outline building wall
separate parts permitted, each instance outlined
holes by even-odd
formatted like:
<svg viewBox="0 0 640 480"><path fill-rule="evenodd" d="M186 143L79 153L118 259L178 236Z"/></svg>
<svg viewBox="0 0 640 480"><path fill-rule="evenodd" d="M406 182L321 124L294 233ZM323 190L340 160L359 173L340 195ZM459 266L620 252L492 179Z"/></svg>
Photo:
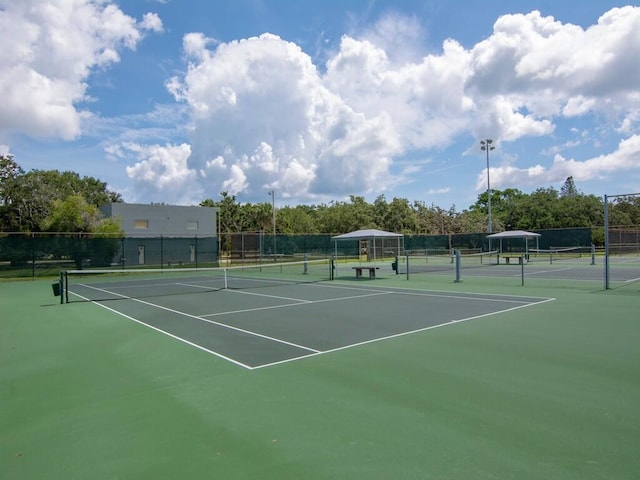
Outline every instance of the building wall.
<svg viewBox="0 0 640 480"><path fill-rule="evenodd" d="M217 236L217 217L220 209L211 207L156 205L117 203L112 203L101 207L101 211L107 216L116 218L120 220L120 224L127 237L146 236L163 236L168 237L175 236L179 237L188 236Z"/></svg>
<svg viewBox="0 0 640 480"><path fill-rule="evenodd" d="M111 263L130 267L142 265L196 265L215 265L218 260L218 234L217 230L219 209L211 207L190 207L180 206L113 203L102 206L101 210L105 216L116 218L125 234L119 251Z"/></svg>

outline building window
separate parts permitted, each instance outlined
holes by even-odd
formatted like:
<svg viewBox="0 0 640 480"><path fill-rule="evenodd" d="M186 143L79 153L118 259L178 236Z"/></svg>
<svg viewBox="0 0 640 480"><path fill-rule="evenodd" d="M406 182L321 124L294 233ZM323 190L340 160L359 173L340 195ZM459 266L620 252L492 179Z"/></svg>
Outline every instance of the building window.
<svg viewBox="0 0 640 480"><path fill-rule="evenodd" d="M147 219L138 219L134 220L134 228L137 229L148 229L149 227L149 220Z"/></svg>
<svg viewBox="0 0 640 480"><path fill-rule="evenodd" d="M199 226L199 225L198 221L188 221L187 224L187 229L190 230L197 230Z"/></svg>

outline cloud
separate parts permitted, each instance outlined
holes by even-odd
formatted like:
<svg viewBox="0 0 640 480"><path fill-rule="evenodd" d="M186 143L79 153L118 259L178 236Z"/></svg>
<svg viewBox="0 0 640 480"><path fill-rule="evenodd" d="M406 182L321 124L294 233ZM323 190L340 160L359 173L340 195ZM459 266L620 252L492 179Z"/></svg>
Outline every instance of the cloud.
<svg viewBox="0 0 640 480"><path fill-rule="evenodd" d="M522 188L526 186L538 187L542 185L552 185L562 183L571 175L575 181L587 181L602 178L608 175L627 171L637 168L640 155L640 135L635 135L627 139L622 140L613 152L582 161L567 159L559 154L555 155L553 163L548 167L537 165L525 168L518 168L512 165L494 167L490 167L490 179L492 188L504 189L509 187L516 188ZM477 178L476 189L479 191L486 190L486 168Z"/></svg>
<svg viewBox="0 0 640 480"><path fill-rule="evenodd" d="M279 189L281 196L306 200L360 192L369 193L412 181L410 174L392 175L391 166L407 152L446 147L462 136L470 133L483 139L488 131L494 139L507 143L526 137L551 135L558 120L578 118L596 111L620 117L620 133L633 134L640 116L640 96L636 95L640 68L635 60L640 53L640 42L631 40L640 22L640 8L628 7L607 12L590 29L563 23L534 11L528 14L506 15L496 20L492 36L467 50L454 39L444 41L441 52L421 56L401 52L409 41L423 35L415 19L394 14L384 17L358 37L343 35L339 49L328 59L325 72L320 74L310 57L296 45L271 34L221 44L199 33L185 34L182 46L189 62L186 74L169 79L166 86L176 100L190 106L192 153L185 168L197 172L203 189L215 196L219 190L260 198L266 189ZM516 164L491 169L496 181L530 184L559 180L570 170L576 180L580 178L566 162L556 161L553 167L518 168ZM625 67L629 78L612 78L611 66ZM603 165L593 162L594 171Z"/></svg>
<svg viewBox="0 0 640 480"><path fill-rule="evenodd" d="M640 26L640 7L613 8L600 17L597 24L585 29L579 26L562 23L549 16L545 17L537 11L526 14L504 15L495 22L492 36L472 47L470 65L471 71L465 90L472 96L479 107L479 127L475 131L494 132L493 136L506 140L515 140L524 136L544 135L552 131L554 119L578 117L593 112L605 113L609 118L619 116L621 123L628 119L627 112L640 110L640 96L636 93L640 79L640 65L636 60L640 54L640 43L637 36Z"/></svg>
<svg viewBox="0 0 640 480"><path fill-rule="evenodd" d="M453 40L445 41L441 55L427 55L418 63L408 63L398 66L390 61L385 51L369 42L348 37L343 37L340 50L327 64L326 85L356 111L369 115L375 115L385 111L399 135L402 150L428 148L447 145L459 134L469 129L474 107L473 100L463 90L469 74L469 54L460 44Z"/></svg>
<svg viewBox="0 0 640 480"><path fill-rule="evenodd" d="M120 128L119 143L107 149L107 157L132 161L127 171L139 194L168 201L193 202L226 190L242 199L263 198L266 190L277 189L279 197L304 201L334 199L352 194L382 193L389 188L414 182L419 166L403 164L445 148L461 139L490 137L504 144L525 138L555 135L560 124L572 126L584 119L618 137L618 149L602 157L585 160L565 159L557 153L552 166L521 167L516 160L490 169L496 185L536 185L552 183L572 175L577 180L607 175L612 164L621 169L633 168L629 153L640 134L640 61L640 7L614 8L603 14L595 25L584 27L563 23L538 11L502 16L495 21L491 36L467 49L455 39L446 39L438 50L421 53L425 33L415 17L391 13L353 34L343 36L336 50L326 53L326 65L318 66L298 45L271 34L222 43L198 31L183 35L184 71L165 82L177 105L172 120L185 111L174 131L189 138L168 139L166 119L153 124L154 113L142 119L96 119L90 109L88 90L92 72L119 63L122 50L134 50L146 33L165 30L159 15L146 12L139 21L125 14L112 0L2 0L0 51L0 143L8 143L7 132L74 140L88 127L88 133ZM130 130L117 120L132 121ZM479 176L479 191L487 172Z"/></svg>
<svg viewBox="0 0 640 480"><path fill-rule="evenodd" d="M385 52L392 63L399 65L418 61L424 55L419 49L419 45L424 45L426 36L419 19L415 16L409 16L391 11L381 17L371 26L352 36L371 43Z"/></svg>
<svg viewBox="0 0 640 480"><path fill-rule="evenodd" d="M143 20L138 24L142 30L149 30L155 32L160 33L164 31L163 23L159 16L154 13L148 12L143 15Z"/></svg>
<svg viewBox="0 0 640 480"><path fill-rule="evenodd" d="M207 50L212 41L200 35L189 34L184 37L184 50L191 60L188 70L182 78L173 78L166 84L177 100L188 103L192 113L191 155L188 168L200 172L199 179L215 195L214 187L234 194L242 192L262 197L266 189L277 188L281 197L318 198L332 190L345 193L366 190L377 180L384 185L392 156L400 151L400 142L390 118L384 112L372 115L356 112L339 97L327 88L309 56L296 45L271 34L217 45L214 50Z"/></svg>
<svg viewBox="0 0 640 480"><path fill-rule="evenodd" d="M139 201L144 198L153 201L166 202L176 204L196 204L203 200L202 191L198 189L195 179L197 173L187 168L187 160L191 152L190 146L186 144L161 146L157 145L142 145L134 143L125 143L120 146L109 149L109 153L118 157L128 158L133 155L138 161L132 166L126 168L127 175L134 182L135 190L133 201Z"/></svg>
<svg viewBox="0 0 640 480"><path fill-rule="evenodd" d="M445 194L450 192L450 187L444 187L446 188L432 189L427 190L426 194L430 196L437 195Z"/></svg>
<svg viewBox="0 0 640 480"><path fill-rule="evenodd" d="M146 30L162 31L162 22L158 16L151 13L145 14L140 24L125 14L113 2L100 0L52 0L44 3L38 0L4 0L0 15L0 28L3 34L0 40L0 105L0 130L18 132L37 137L55 137L70 141L80 135L82 118L91 114L78 105L87 99L88 78L93 69L104 68L120 60L118 51L124 48L134 49Z"/></svg>

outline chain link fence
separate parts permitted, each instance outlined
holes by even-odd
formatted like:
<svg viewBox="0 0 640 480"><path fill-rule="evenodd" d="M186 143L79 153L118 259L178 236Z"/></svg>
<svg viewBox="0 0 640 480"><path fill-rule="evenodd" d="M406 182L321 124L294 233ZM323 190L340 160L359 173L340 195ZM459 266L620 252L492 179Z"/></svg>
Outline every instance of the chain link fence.
<svg viewBox="0 0 640 480"><path fill-rule="evenodd" d="M145 268L206 267L236 264L257 263L334 257L341 258L358 258L361 254L359 242L342 241L337 243L331 239L335 234L275 235L264 232L223 233L219 244L218 237L194 236L189 237L143 236L130 237L83 234L40 234L0 233L0 278L55 276L60 270L94 268ZM435 235L405 235L404 240L404 252L428 255L447 254L455 249L467 253L489 251L489 243L486 233ZM592 230L588 228L575 229L531 230L536 233L540 233L539 248L590 247L592 243ZM507 241L503 242L503 251L516 251L522 248L521 241Z"/></svg>
<svg viewBox="0 0 640 480"><path fill-rule="evenodd" d="M130 237L84 234L34 234L0 233L0 277L32 277L58 275L59 270L95 268L171 268L175 266L194 267L209 267L218 265L218 238L197 236L187 237L178 237L148 236Z"/></svg>

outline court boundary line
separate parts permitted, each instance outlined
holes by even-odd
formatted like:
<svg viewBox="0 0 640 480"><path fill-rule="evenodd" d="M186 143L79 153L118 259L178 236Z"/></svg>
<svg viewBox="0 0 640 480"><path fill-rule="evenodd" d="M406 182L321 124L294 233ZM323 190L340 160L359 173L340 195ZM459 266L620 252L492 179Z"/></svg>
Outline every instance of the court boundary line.
<svg viewBox="0 0 640 480"><path fill-rule="evenodd" d="M145 301L141 299L133 298L122 295L121 296L125 299L167 311L176 314L232 330L279 343L316 353L318 351L312 348L303 346L290 342L247 330L211 320L198 316ZM86 287L112 294L114 292L109 292L98 288L85 285ZM138 322L148 326L145 322L140 321ZM90 303L97 303L101 305L100 301L92 302ZM150 324L149 326L153 328Z"/></svg>
<svg viewBox="0 0 640 480"><path fill-rule="evenodd" d="M377 293L373 293L364 295L358 295L346 297L332 298L328 299L299 301L295 303L257 307L247 309L218 312L210 314L205 314L201 317L230 315L240 313L246 313L263 310L292 307L320 303L324 303L345 300L350 300L358 298L363 298L397 293L395 292L381 292ZM246 292L241 292L237 291L233 293L240 293L249 294ZM268 297L268 295L260 295L264 296ZM275 296L272 298L280 298Z"/></svg>
<svg viewBox="0 0 640 480"><path fill-rule="evenodd" d="M480 297L500 297L523 298L539 300L549 300L550 297L545 297L529 295L519 295L499 293L477 292L464 292L449 290L445 290L425 289L406 287L390 286L386 285L377 287L373 285L369 285L366 289L370 288L374 291L384 288L386 289L403 291L407 293L415 292L426 293L435 295L440 294L450 296L445 294L458 295L465 297L471 297L475 296ZM345 288L349 289L359 289L358 287L354 287L349 283L348 283L337 280L330 283L336 285L345 285ZM342 288L327 284L316 284L317 287L328 288Z"/></svg>
<svg viewBox="0 0 640 480"><path fill-rule="evenodd" d="M534 306L556 300L554 298L471 292L462 292L409 289L405 287L369 286L363 288L351 286L338 287L331 285L326 286L343 290L369 291L368 294L317 300L294 299L277 296L273 296L240 290L224 290L225 292L254 295L294 301L294 303L233 311L221 312L199 316L180 311L167 307L84 284L85 287L108 293L152 307L221 327L274 342L284 344L311 353L299 355L279 361L252 366L239 361L178 336L105 305L99 301L92 301L76 293L72 293L92 303L96 303L107 310L196 348L249 370L255 370L331 353L373 343L427 331L433 329L529 307ZM259 333L212 320L203 317L215 315L223 315L275 308L279 308L362 298L387 294L395 294L470 300L477 301L492 301L510 303L523 303L514 307L455 320L451 320L438 324L354 343L326 350L319 350Z"/></svg>
<svg viewBox="0 0 640 480"><path fill-rule="evenodd" d="M453 320L422 328L368 340L327 350L312 354L283 360L249 368L252 370L257 370L263 368L274 366L332 353L352 348L405 336L415 334L434 329L453 325L477 319L504 313L520 309L539 305L557 300L554 298L549 298L536 302L517 306L504 310Z"/></svg>
<svg viewBox="0 0 640 480"><path fill-rule="evenodd" d="M90 300L76 293L73 294L88 301L89 303L96 304L100 307L143 326L165 335L171 338L210 354L244 368L247 369L252 369L252 367L232 358L192 342L186 339L173 334L162 329L149 324L135 318L129 315L119 311L99 302Z"/></svg>

